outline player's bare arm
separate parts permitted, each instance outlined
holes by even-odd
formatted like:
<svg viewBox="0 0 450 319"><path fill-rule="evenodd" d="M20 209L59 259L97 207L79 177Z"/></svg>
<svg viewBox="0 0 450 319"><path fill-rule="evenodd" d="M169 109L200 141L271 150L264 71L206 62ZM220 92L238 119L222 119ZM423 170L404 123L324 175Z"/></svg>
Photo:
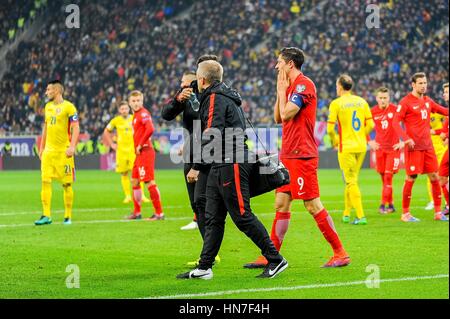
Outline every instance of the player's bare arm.
<svg viewBox="0 0 450 319"><path fill-rule="evenodd" d="M47 125L48 124L44 123L43 128L41 141L39 151L39 159L43 158L42 157L42 154L45 148L46 142L47 129Z"/></svg>
<svg viewBox="0 0 450 319"><path fill-rule="evenodd" d="M107 145L112 149L116 151L117 149L117 145L113 140L111 134L111 132L107 129L109 128L105 128L103 133L103 137Z"/></svg>
<svg viewBox="0 0 450 319"><path fill-rule="evenodd" d="M375 150L373 151L379 150L380 146L381 145L374 140L370 140L369 139L368 144L370 148L370 149Z"/></svg>
<svg viewBox="0 0 450 319"><path fill-rule="evenodd" d="M71 157L74 155L75 151L76 145L78 141L80 131L79 127L79 123L77 120L76 122L72 122L70 126L71 134L71 141L69 146L66 151L66 153L67 157Z"/></svg>

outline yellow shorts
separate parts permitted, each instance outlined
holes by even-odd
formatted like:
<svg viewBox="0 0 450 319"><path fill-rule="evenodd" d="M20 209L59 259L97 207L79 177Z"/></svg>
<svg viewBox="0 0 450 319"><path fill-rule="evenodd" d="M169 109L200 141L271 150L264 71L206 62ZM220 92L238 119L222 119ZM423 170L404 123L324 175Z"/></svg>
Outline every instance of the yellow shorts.
<svg viewBox="0 0 450 319"><path fill-rule="evenodd" d="M444 155L448 148L443 144L442 140L438 140L433 139L434 135L432 138L434 150L435 150L436 156L438 160L438 164L439 163L441 162ZM440 137L438 138L440 139Z"/></svg>
<svg viewBox="0 0 450 319"><path fill-rule="evenodd" d="M74 158L73 156L69 158L66 156L65 152L46 152L44 151L42 155L41 164L41 177L43 182L50 182L55 179L63 184L72 184L75 180L75 171Z"/></svg>
<svg viewBox="0 0 450 319"><path fill-rule="evenodd" d="M116 155L116 172L119 173L124 173L130 171L132 171L134 164L135 158L135 154L131 152L117 152Z"/></svg>
<svg viewBox="0 0 450 319"><path fill-rule="evenodd" d="M347 184L358 183L358 176L364 160L366 152L357 153L353 153L339 152L338 157L340 168L343 172L345 181Z"/></svg>

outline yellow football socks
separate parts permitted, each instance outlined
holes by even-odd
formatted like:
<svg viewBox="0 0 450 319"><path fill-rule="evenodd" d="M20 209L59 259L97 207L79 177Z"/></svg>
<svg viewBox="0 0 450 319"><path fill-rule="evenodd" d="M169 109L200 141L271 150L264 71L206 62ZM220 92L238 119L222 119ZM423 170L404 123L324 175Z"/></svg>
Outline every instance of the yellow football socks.
<svg viewBox="0 0 450 319"><path fill-rule="evenodd" d="M131 197L130 180L128 176L129 175L121 175L121 182L123 190L124 193L127 198L130 197Z"/></svg>
<svg viewBox="0 0 450 319"><path fill-rule="evenodd" d="M349 186L349 191L348 189L350 200L351 198L351 205L355 208L356 212L357 218L360 219L364 217L364 213L362 204L361 195L358 185L354 184Z"/></svg>
<svg viewBox="0 0 450 319"><path fill-rule="evenodd" d="M73 190L72 185L67 185L63 187L64 191L64 205L65 209L64 218L67 218L71 219L72 217L73 196Z"/></svg>
<svg viewBox="0 0 450 319"><path fill-rule="evenodd" d="M43 215L50 218L51 214L50 210L51 206L52 188L52 183L42 182L41 198L43 209Z"/></svg>

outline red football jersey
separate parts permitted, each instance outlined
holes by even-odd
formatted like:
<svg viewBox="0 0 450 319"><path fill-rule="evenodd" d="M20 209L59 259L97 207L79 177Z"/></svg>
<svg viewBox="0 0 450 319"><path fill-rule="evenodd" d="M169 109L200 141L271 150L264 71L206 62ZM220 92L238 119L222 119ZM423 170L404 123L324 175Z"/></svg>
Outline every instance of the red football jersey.
<svg viewBox="0 0 450 319"><path fill-rule="evenodd" d="M316 117L317 101L316 88L312 80L300 73L299 75L286 91L286 96L287 100L297 104L298 99L302 99L302 105L299 111L292 120L282 122L282 142L280 158L313 158L318 157L318 147L315 140L314 134Z"/></svg>
<svg viewBox="0 0 450 319"><path fill-rule="evenodd" d="M375 141L380 145L380 149L385 150L393 150L393 145L399 143L399 138L393 127L392 123L396 112L397 107L393 104L389 104L384 110L377 105L371 109L372 117L375 123L375 134L376 132Z"/></svg>
<svg viewBox="0 0 450 319"><path fill-rule="evenodd" d="M144 107L134 113L133 124L133 136L135 149L139 144L144 148L152 148L151 137L154 131L154 127L152 121L151 114Z"/></svg>
<svg viewBox="0 0 450 319"><path fill-rule="evenodd" d="M448 116L444 122L442 130L442 132L446 134L447 138L449 137L449 119Z"/></svg>
<svg viewBox="0 0 450 319"><path fill-rule="evenodd" d="M410 93L400 101L394 119L393 124L398 136L404 141L411 139L415 142L414 150L429 150L433 149L430 130L430 113L437 113L448 116L448 109L441 106L435 102L430 98L426 96L419 98ZM401 128L400 123L403 121L406 131Z"/></svg>

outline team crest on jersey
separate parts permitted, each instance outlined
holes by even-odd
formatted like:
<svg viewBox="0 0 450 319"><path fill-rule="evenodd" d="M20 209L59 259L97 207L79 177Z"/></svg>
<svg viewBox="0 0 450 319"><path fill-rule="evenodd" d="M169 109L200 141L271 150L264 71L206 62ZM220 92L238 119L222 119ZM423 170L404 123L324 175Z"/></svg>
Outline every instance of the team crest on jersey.
<svg viewBox="0 0 450 319"><path fill-rule="evenodd" d="M393 118L393 113L388 113L388 118L391 119Z"/></svg>
<svg viewBox="0 0 450 319"><path fill-rule="evenodd" d="M297 93L301 93L305 91L306 87L305 85L297 85L296 87L296 91Z"/></svg>
<svg viewBox="0 0 450 319"><path fill-rule="evenodd" d="M61 112L61 108L58 107L58 109L57 107L55 111L56 113L58 116Z"/></svg>

